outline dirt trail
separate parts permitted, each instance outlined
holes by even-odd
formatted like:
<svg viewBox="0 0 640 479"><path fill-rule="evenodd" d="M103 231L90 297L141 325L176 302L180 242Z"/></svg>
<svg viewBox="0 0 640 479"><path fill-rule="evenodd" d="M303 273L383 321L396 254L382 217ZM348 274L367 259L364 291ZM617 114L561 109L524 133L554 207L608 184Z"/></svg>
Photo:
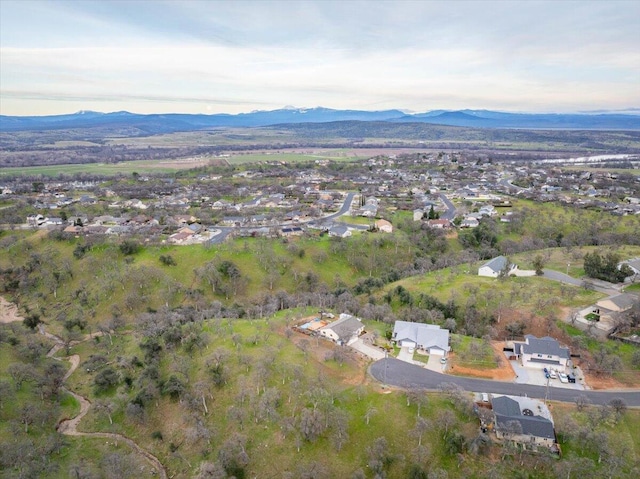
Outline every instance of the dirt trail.
<svg viewBox="0 0 640 479"><path fill-rule="evenodd" d="M116 441L122 441L128 445L147 460L155 469L161 479L167 479L168 475L162 463L153 455L141 447L131 439L120 434L103 432L82 432L77 430L78 425L90 409L91 403L88 399L64 387L62 388L74 397L80 403L80 413L71 419L65 419L58 424L57 429L61 434L72 436L79 436L101 438L110 438ZM41 334L55 341L55 345L47 354L48 357L53 357L58 351L64 347L64 343L62 339L50 333L46 332L43 325L39 325L39 330ZM80 361L79 355L73 355L66 358L72 365L64 377L65 382L69 378L74 371L78 368ZM83 340L74 343L85 341L101 334L100 332L87 335Z"/></svg>
<svg viewBox="0 0 640 479"><path fill-rule="evenodd" d="M4 297L0 296L0 323L7 323L19 321L22 321L24 318L19 315L17 306L14 304L6 300Z"/></svg>

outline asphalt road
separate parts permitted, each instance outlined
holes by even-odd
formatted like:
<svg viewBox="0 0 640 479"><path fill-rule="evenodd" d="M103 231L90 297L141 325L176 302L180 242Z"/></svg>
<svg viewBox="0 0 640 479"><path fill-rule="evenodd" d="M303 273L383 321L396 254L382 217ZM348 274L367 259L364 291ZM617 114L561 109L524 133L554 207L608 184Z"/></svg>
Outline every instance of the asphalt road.
<svg viewBox="0 0 640 479"><path fill-rule="evenodd" d="M405 388L418 388L430 390L439 390L441 383L454 383L468 391L514 395L525 395L529 397L544 399L548 389L543 386L528 385L447 375L434 372L415 365L404 362L394 358L385 358L374 363L370 366L369 373L376 379L384 384ZM614 398L622 398L629 407L640 407L640 390L608 391L577 391L568 389L549 387L547 398L551 400L565 402L573 402L577 396L586 395L593 404L601 405L607 403Z"/></svg>
<svg viewBox="0 0 640 479"><path fill-rule="evenodd" d="M583 286L586 282L583 280L574 278L564 273L557 271L547 269L543 269L543 277L560 282L576 286ZM596 291L609 295L619 294L620 292L616 287L616 285L603 281L595 280L590 278L586 281Z"/></svg>
<svg viewBox="0 0 640 479"><path fill-rule="evenodd" d="M451 221L455 218L456 210L455 206L453 204L444 194L440 193L439 196L446 206L447 207L447 211L441 215L441 219L446 219Z"/></svg>
<svg viewBox="0 0 640 479"><path fill-rule="evenodd" d="M326 221L335 219L345 214L350 210L353 199L356 193L350 192L352 193L348 193L342 206L337 212L322 218L321 221Z"/></svg>

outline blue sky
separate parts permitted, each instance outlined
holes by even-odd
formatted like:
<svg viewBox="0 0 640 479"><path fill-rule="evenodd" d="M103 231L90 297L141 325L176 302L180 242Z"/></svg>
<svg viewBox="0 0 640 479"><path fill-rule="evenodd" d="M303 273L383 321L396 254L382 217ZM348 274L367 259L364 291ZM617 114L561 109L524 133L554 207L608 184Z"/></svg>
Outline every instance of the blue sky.
<svg viewBox="0 0 640 479"><path fill-rule="evenodd" d="M305 1L113 1L58 1L0 0L0 115L60 114L83 110L138 112L233 113L280 108L286 105L374 110L395 108L421 112L436 109L482 108L508 111L561 112L640 108L640 1L421 1Z"/></svg>

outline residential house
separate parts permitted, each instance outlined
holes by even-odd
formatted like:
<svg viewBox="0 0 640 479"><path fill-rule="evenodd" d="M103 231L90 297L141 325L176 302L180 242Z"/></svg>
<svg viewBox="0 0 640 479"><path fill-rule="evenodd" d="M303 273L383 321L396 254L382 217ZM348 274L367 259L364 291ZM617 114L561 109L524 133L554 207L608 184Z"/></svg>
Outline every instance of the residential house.
<svg viewBox="0 0 640 479"><path fill-rule="evenodd" d="M506 273L507 276L513 273L518 268L516 264L511 264L508 259L504 256L499 256L492 259L480 267L478 271L478 276L498 278L502 273Z"/></svg>
<svg viewBox="0 0 640 479"><path fill-rule="evenodd" d="M295 226L291 227L283 227L281 230L281 234L283 237L298 236L303 235L304 231L301 227Z"/></svg>
<svg viewBox="0 0 640 479"><path fill-rule="evenodd" d="M475 228L479 226L479 220L473 217L465 217L461 223L459 228Z"/></svg>
<svg viewBox="0 0 640 479"><path fill-rule="evenodd" d="M514 351L517 357L521 358L522 366L541 369L546 367L555 368L562 371L568 366L570 359L570 353L568 348L560 346L556 339L549 337L538 338L532 335L525 335L525 343L519 342L514 342Z"/></svg>
<svg viewBox="0 0 640 479"><path fill-rule="evenodd" d="M633 307L634 303L640 300L640 298L632 294L626 293L622 293L617 295L607 297L597 302L596 305L599 308L607 310L607 312L611 312L618 313L626 311Z"/></svg>
<svg viewBox="0 0 640 479"><path fill-rule="evenodd" d="M351 236L352 234L350 230L346 225L340 224L334 224L329 228L328 232L329 236L336 237L345 238Z"/></svg>
<svg viewBox="0 0 640 479"><path fill-rule="evenodd" d="M449 342L449 330L440 328L438 325L400 321L396 321L394 325L392 336L392 340L401 347L411 347L421 349L430 354L434 354L444 356L450 351Z"/></svg>
<svg viewBox="0 0 640 479"><path fill-rule="evenodd" d="M541 401L527 397L500 395L492 395L491 403L494 416L494 427L497 438L516 442L524 445L553 447L557 443L552 415L546 405Z"/></svg>
<svg viewBox="0 0 640 479"><path fill-rule="evenodd" d="M318 330L319 334L332 340L341 345L347 345L351 344L357 340L359 336L364 330L364 326L359 318L344 313L340 315L339 319L319 329Z"/></svg>
<svg viewBox="0 0 640 479"><path fill-rule="evenodd" d="M413 212L413 221L421 221L424 215L424 211L421 209L414 209Z"/></svg>
<svg viewBox="0 0 640 479"><path fill-rule="evenodd" d="M426 222L427 226L431 228L440 229L446 229L451 228L451 222L447 219L431 219Z"/></svg>
<svg viewBox="0 0 640 479"><path fill-rule="evenodd" d="M391 233L393 232L393 227L392 225L389 221L382 219L375 221L375 226L380 232Z"/></svg>

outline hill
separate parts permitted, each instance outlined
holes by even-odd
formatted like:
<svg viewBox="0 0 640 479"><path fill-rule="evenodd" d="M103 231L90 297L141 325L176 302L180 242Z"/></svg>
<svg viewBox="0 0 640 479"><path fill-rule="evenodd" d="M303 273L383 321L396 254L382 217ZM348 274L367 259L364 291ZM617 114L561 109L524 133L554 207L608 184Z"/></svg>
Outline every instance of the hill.
<svg viewBox="0 0 640 479"><path fill-rule="evenodd" d="M252 127L288 124L321 123L347 121L386 121L400 123L412 123L416 122L443 125L485 128L606 130L640 130L640 115L614 113L582 114L522 114L483 110L439 111L407 115L398 110L369 111L355 110L340 110L318 107L309 109L291 108L235 114L179 114L175 113L142 115L124 111L108 113L81 111L75 114L46 116L0 116L0 131L31 131L108 128L113 131L123 130L138 130L143 134L154 134L181 131L189 131L225 127Z"/></svg>

